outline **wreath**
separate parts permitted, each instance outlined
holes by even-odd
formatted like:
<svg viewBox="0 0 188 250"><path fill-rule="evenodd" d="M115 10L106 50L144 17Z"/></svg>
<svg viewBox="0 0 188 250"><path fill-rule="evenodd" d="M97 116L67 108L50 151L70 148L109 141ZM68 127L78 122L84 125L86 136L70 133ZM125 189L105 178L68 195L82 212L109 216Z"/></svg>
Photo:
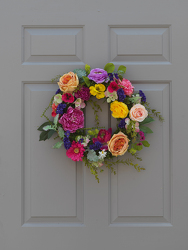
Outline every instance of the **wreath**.
<svg viewBox="0 0 188 250"><path fill-rule="evenodd" d="M123 77L126 71L126 67L122 65L115 72L115 67L113 63L108 63L103 69L99 68L91 69L89 65L85 65L85 69L76 69L61 76L60 75L51 80L53 82L58 81L59 88L51 99L49 105L44 111L41 117L44 117L48 120L37 129L41 131L39 140L44 141L50 138L55 132L57 136L53 139L59 139L52 148L60 149L64 144L67 157L74 161L83 161L99 183L98 170L103 171L103 164L115 174L114 165L121 163L133 166L138 172L145 169L134 163L132 157L127 159L121 159L117 156L121 156L128 152L137 160L142 160L138 155L138 151L150 146L149 142L145 138L146 134L154 132L150 128L144 125L154 121L153 116L157 116L161 122L164 118L155 109L151 109L146 101L146 97L142 89L137 93L134 92L134 87L129 80ZM99 126L99 121L98 112L102 110L96 99L102 99L109 104L112 115L117 121L117 126L116 131L112 134L112 128L105 129ZM90 128L84 128L84 110L88 103L92 107L95 117L95 126ZM52 120L46 116L46 111L52 107L51 115L54 119Z"/></svg>

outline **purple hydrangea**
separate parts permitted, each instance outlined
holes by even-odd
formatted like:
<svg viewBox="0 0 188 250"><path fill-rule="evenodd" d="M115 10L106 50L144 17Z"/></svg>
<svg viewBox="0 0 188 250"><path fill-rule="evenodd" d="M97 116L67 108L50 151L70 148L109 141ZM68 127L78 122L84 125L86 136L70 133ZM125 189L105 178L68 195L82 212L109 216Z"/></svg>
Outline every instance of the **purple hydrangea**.
<svg viewBox="0 0 188 250"><path fill-rule="evenodd" d="M67 150L71 147L71 143L69 139L66 137L65 136L63 140L65 149Z"/></svg>
<svg viewBox="0 0 188 250"><path fill-rule="evenodd" d="M61 104L58 105L56 110L56 114L63 114L64 112L65 107L66 109L66 104L61 103Z"/></svg>
<svg viewBox="0 0 188 250"><path fill-rule="evenodd" d="M141 100L142 102L146 102L146 97L144 93L143 94L142 90L139 90L139 95L140 95L142 99Z"/></svg>
<svg viewBox="0 0 188 250"><path fill-rule="evenodd" d="M126 97L126 96L123 89L121 88L117 90L117 92L118 98L120 102L123 102Z"/></svg>
<svg viewBox="0 0 188 250"><path fill-rule="evenodd" d="M92 149L96 151L97 150L98 150L102 147L102 143L101 143L98 141L95 142L95 143L89 146L90 150L92 150Z"/></svg>
<svg viewBox="0 0 188 250"><path fill-rule="evenodd" d="M108 74L105 70L98 68L93 69L91 70L89 75L88 76L89 79L95 81L93 82L99 83L108 82Z"/></svg>
<svg viewBox="0 0 188 250"><path fill-rule="evenodd" d="M88 101L90 98L90 91L88 87L82 86L82 88L76 92L75 93L75 97L77 98L81 98L83 100Z"/></svg>
<svg viewBox="0 0 188 250"><path fill-rule="evenodd" d="M125 121L125 117L124 119L122 119L118 125L119 128L125 128L125 123L126 125Z"/></svg>

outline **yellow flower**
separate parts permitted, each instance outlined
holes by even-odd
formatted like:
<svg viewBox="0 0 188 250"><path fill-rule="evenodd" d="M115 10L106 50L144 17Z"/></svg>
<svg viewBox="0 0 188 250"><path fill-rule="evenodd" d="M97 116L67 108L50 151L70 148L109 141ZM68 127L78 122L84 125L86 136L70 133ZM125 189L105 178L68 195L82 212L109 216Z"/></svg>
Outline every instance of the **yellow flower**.
<svg viewBox="0 0 188 250"><path fill-rule="evenodd" d="M112 112L112 116L115 118L124 118L128 115L129 111L127 105L122 102L114 101L112 104L111 102L110 109Z"/></svg>
<svg viewBox="0 0 188 250"><path fill-rule="evenodd" d="M91 86L90 89L89 87L91 95L96 96L97 99L100 99L105 97L104 90L105 92L105 86L102 84L95 84L95 86Z"/></svg>

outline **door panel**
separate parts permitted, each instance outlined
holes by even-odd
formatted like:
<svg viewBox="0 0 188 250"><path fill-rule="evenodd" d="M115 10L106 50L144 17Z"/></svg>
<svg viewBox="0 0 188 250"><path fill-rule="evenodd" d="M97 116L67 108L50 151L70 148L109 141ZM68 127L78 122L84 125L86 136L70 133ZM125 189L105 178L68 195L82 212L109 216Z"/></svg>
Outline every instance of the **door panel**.
<svg viewBox="0 0 188 250"><path fill-rule="evenodd" d="M122 1L109 2L105 0L92 2L71 0L63 2L59 0L52 0L3 1L0 11L1 35L1 86L0 97L2 118L0 136L0 250L58 250L62 249L71 250L118 249L148 250L163 249L168 250L187 249L188 220L187 215L188 204L187 131L187 118L185 111L187 96L187 60L188 56L187 45L188 40L187 27L187 1L181 0L177 2L164 0ZM107 62L113 62L117 68L122 64L127 67L126 78L132 82L136 90L142 89L146 94L150 106L157 109L165 117L165 122L161 123L156 119L155 123L149 125L154 132L146 137L152 146L139 152L143 160L140 164L146 170L138 173L132 166L116 165L117 175L111 175L106 168L99 176L99 185L87 168L80 162L76 164L66 157L64 148L57 150L51 149L55 142L54 138L44 142L39 142L38 126L46 120L41 116L57 88L57 84L49 81L57 75L61 75L76 68L84 68L84 64L90 64L92 68L103 68ZM99 100L103 112L99 114L100 126L115 129L116 120L112 118L108 105ZM85 123L87 127L94 125L94 114L89 104L86 109Z"/></svg>

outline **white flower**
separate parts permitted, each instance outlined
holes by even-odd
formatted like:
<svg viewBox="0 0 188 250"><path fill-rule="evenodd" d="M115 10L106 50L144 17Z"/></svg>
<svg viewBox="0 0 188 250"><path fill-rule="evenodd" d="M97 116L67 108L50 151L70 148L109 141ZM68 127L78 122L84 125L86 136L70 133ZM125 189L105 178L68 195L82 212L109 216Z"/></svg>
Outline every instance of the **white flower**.
<svg viewBox="0 0 188 250"><path fill-rule="evenodd" d="M99 159L104 159L106 157L107 151L106 153L104 148L103 150L99 152Z"/></svg>

